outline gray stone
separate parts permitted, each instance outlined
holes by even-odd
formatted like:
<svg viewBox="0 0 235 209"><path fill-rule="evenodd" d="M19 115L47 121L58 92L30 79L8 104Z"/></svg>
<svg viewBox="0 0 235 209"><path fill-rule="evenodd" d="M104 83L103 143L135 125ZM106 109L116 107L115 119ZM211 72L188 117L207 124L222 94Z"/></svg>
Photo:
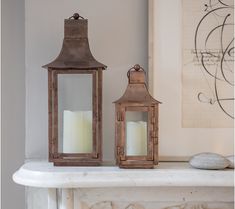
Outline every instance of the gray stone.
<svg viewBox="0 0 235 209"><path fill-rule="evenodd" d="M234 155L229 156L225 157L228 159L230 163L228 167L229 168L235 169L234 168Z"/></svg>
<svg viewBox="0 0 235 209"><path fill-rule="evenodd" d="M190 160L190 162L189 162L192 167L200 169L206 169L211 170L224 169L230 165L230 164L229 160L222 156L218 154L214 153L210 153L204 152L206 153L200 153L193 156Z"/></svg>

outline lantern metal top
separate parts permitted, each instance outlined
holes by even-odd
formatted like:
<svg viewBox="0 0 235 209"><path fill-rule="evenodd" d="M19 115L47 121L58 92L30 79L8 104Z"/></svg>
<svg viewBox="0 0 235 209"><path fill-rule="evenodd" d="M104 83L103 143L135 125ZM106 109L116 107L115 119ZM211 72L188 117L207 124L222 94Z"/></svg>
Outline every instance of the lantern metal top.
<svg viewBox="0 0 235 209"><path fill-rule="evenodd" d="M148 104L146 105L152 104L161 103L153 98L148 91L145 81L146 74L144 70L140 65L136 64L135 66L130 69L129 70L127 74L129 81L128 85L124 94L121 98L114 102L114 103L118 104L125 103L137 103Z"/></svg>
<svg viewBox="0 0 235 209"><path fill-rule="evenodd" d="M105 69L106 67L105 65L97 61L93 56L91 52L89 47L88 36L88 20L83 18L77 13L76 13L68 19L64 19L64 38L62 48L60 53L55 60L48 64L43 66L44 68L48 68L73 69L95 69L100 68Z"/></svg>

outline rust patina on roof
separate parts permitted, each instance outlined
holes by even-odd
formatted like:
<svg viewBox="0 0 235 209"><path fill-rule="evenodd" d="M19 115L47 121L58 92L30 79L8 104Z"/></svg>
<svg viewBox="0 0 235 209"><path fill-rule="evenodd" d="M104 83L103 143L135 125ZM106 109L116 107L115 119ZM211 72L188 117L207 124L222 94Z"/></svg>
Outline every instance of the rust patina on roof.
<svg viewBox="0 0 235 209"><path fill-rule="evenodd" d="M160 103L162 103L156 100L150 95L146 86L145 79L145 71L138 65L136 65L128 71L128 75L129 81L128 85L122 97L113 103L121 104L126 103L140 103L144 105L147 104L145 105Z"/></svg>
<svg viewBox="0 0 235 209"><path fill-rule="evenodd" d="M73 69L95 69L100 68L105 69L106 67L105 65L97 61L93 56L91 52L89 47L88 36L88 20L86 19L77 19L73 18L75 19L65 19L64 24L64 38L62 48L60 53L56 59L50 63L46 65L42 66L45 68L50 68Z"/></svg>

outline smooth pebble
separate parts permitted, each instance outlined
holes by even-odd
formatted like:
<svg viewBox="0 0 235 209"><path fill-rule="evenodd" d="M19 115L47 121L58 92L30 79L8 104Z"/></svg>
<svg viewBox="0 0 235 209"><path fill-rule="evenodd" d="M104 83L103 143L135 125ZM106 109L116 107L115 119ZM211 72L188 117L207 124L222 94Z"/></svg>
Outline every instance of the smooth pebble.
<svg viewBox="0 0 235 209"><path fill-rule="evenodd" d="M230 168L234 169L234 155L230 156L225 157L229 160L230 163L228 167L229 168Z"/></svg>
<svg viewBox="0 0 235 209"><path fill-rule="evenodd" d="M220 155L215 153L210 153L206 152L204 153L200 153L195 155L191 158L189 162L192 167L200 169L216 170L220 169L224 169L230 165L230 164L229 160L224 157Z"/></svg>

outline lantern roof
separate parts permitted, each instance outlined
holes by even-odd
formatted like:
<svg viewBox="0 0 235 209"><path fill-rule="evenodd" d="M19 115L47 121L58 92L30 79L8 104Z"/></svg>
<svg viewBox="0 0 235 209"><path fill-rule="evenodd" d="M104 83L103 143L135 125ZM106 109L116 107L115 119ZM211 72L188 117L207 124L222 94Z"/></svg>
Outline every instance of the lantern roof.
<svg viewBox="0 0 235 209"><path fill-rule="evenodd" d="M83 18L79 14L75 13L72 17L64 20L64 38L62 48L59 55L55 60L48 64L43 66L45 68L49 68L72 69L95 69L100 68L105 69L106 67L105 65L97 61L93 56L90 50L88 39L88 20Z"/></svg>
<svg viewBox="0 0 235 209"><path fill-rule="evenodd" d="M122 94L124 95L113 103L119 104L124 103L140 103L148 105L151 104L156 104L161 103L152 97L148 91L145 81L145 71L138 65L136 65L128 71L127 76L129 80L129 82L124 94Z"/></svg>

